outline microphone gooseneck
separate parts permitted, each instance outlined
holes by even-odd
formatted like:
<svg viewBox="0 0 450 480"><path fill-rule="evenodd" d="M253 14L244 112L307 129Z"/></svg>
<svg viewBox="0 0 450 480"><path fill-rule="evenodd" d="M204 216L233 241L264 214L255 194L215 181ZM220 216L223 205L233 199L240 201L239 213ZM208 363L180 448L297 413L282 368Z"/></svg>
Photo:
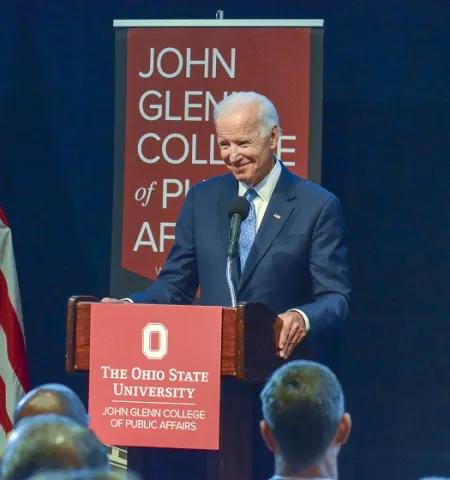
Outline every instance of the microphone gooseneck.
<svg viewBox="0 0 450 480"><path fill-rule="evenodd" d="M230 219L229 245L228 249L226 271L226 278L231 300L231 305L236 308L237 302L236 289L232 277L232 263L237 255L237 249L240 232L241 222L246 219L250 210L250 203L245 197L237 196L231 200L228 205L228 214Z"/></svg>

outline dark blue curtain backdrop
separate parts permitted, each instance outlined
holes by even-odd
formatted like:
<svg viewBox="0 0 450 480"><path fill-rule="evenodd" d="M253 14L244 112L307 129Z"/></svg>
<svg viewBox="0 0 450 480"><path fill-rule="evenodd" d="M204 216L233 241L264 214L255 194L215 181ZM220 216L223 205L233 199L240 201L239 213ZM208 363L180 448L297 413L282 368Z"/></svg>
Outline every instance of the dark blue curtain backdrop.
<svg viewBox="0 0 450 480"><path fill-rule="evenodd" d="M67 382L86 399L86 376L67 376L64 371L66 298L72 294L88 293L102 296L108 293L113 169L113 102L114 18L213 18L217 8L224 8L226 18L325 18L323 184L341 198L347 215L354 293L354 310L346 331L342 376L354 422L353 436L342 457L342 479L415 479L424 474L450 474L450 386L449 269L450 221L449 138L450 2L446 0L395 2L386 0L342 1L236 1L214 4L208 2L111 0L107 1L19 1L1 2L0 57L0 199L12 223L25 319L32 384L50 381Z"/></svg>

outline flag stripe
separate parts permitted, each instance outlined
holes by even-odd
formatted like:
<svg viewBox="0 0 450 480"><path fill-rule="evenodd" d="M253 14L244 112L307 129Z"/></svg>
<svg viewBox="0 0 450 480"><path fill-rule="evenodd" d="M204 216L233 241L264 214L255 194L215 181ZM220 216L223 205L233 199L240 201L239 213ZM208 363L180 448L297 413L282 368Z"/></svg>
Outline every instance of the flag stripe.
<svg viewBox="0 0 450 480"><path fill-rule="evenodd" d="M0 424L0 446L5 444L6 437L6 433L4 428L3 427L1 423ZM1 408L1 402L0 404L0 410Z"/></svg>
<svg viewBox="0 0 450 480"><path fill-rule="evenodd" d="M19 324L22 331L22 335L24 338L24 332L22 316L22 310L20 300L20 294L17 277L11 231L2 215L1 206L0 209L0 270L2 271L7 284L7 293L14 309Z"/></svg>
<svg viewBox="0 0 450 480"><path fill-rule="evenodd" d="M7 356L7 348L10 343L2 327L0 325L0 365L1 377L5 385L6 398L4 407L11 421L13 421L14 410L17 402L24 394L24 389L19 381L19 379L10 362ZM27 373L26 368L25 369L25 373Z"/></svg>
<svg viewBox="0 0 450 480"><path fill-rule="evenodd" d="M7 398L8 394L7 389L5 383L3 379L3 373L0 377L0 426L5 433L11 431L12 427L12 416L10 412L8 412L7 403Z"/></svg>
<svg viewBox="0 0 450 480"><path fill-rule="evenodd" d="M4 223L8 228L9 226L9 225L7 221L6 216L1 206L0 207L0 221Z"/></svg>
<svg viewBox="0 0 450 480"><path fill-rule="evenodd" d="M10 366L18 378L24 389L28 389L28 375L26 365L25 348L24 337L19 325L15 312L8 295L6 279L0 269L0 343L4 339L4 346L0 346L1 350L0 355L1 360L0 367L1 374L4 378L3 369L7 372L8 365ZM5 367L2 362L6 363Z"/></svg>
<svg viewBox="0 0 450 480"><path fill-rule="evenodd" d="M16 404L28 389L29 383L26 359L26 349L19 289L13 248L12 235L3 211L0 206L0 448L4 443L6 434L10 432L13 426L13 417Z"/></svg>

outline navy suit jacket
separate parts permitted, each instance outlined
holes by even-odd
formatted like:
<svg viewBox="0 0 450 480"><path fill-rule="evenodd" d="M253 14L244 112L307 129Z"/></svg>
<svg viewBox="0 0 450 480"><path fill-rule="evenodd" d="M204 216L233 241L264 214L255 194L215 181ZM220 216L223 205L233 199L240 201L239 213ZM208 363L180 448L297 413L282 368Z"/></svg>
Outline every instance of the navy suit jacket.
<svg viewBox="0 0 450 480"><path fill-rule="evenodd" d="M318 185L295 175L282 165L282 171L249 255L237 289L238 302L262 302L278 314L294 308L302 310L309 317L312 333L326 330L331 326L341 322L348 314L350 290L346 247L344 241L344 220L339 200L332 194ZM145 290L129 295L135 303L189 304L194 301L197 290L200 285L200 305L230 306L231 300L225 277L230 222L227 211L228 202L238 193L238 182L231 173L204 181L189 190L176 225L174 245L169 254L166 263L156 281Z"/></svg>

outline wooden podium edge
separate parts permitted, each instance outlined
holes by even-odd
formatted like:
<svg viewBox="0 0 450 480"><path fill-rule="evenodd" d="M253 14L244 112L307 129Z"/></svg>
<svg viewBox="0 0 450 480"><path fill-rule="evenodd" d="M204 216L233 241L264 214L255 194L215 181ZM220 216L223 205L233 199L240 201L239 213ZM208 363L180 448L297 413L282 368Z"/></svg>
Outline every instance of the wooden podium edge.
<svg viewBox="0 0 450 480"><path fill-rule="evenodd" d="M75 356L76 334L76 323L78 303L83 302L98 302L99 298L88 295L78 295L76 296L72 296L68 299L66 333L66 354L65 369L67 373L71 373L75 372Z"/></svg>
<svg viewBox="0 0 450 480"><path fill-rule="evenodd" d="M238 380L245 380L245 304L240 304L237 306L236 339L236 373L235 375Z"/></svg>

